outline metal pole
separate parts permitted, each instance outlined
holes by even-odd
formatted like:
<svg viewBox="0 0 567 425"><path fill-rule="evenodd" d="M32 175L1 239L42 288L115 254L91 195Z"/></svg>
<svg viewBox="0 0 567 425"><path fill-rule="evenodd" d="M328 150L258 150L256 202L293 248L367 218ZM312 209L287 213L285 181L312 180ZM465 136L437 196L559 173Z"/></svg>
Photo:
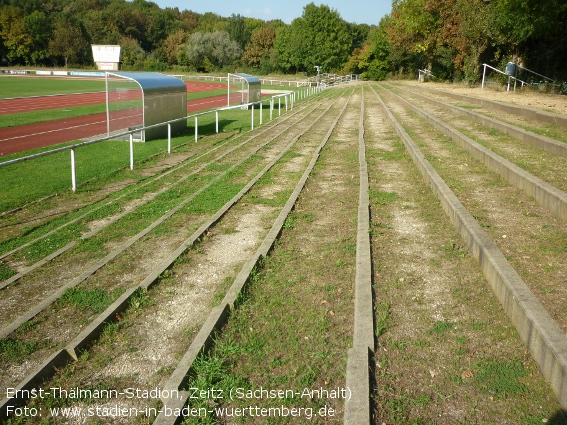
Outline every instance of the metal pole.
<svg viewBox="0 0 567 425"><path fill-rule="evenodd" d="M272 120L273 112L274 103L274 99L272 99L274 98L270 99L270 121Z"/></svg>
<svg viewBox="0 0 567 425"><path fill-rule="evenodd" d="M197 142L198 138L198 118L199 117L195 116L195 142Z"/></svg>
<svg viewBox="0 0 567 425"><path fill-rule="evenodd" d="M217 109L216 114L216 132L218 135L219 131L219 114Z"/></svg>
<svg viewBox="0 0 567 425"><path fill-rule="evenodd" d="M106 97L106 105L107 125L107 136L110 136L110 121L109 102L108 82L108 73L105 73L105 77Z"/></svg>
<svg viewBox="0 0 567 425"><path fill-rule="evenodd" d="M484 88L485 80L486 64L483 64L483 70L482 85L483 90Z"/></svg>
<svg viewBox="0 0 567 425"><path fill-rule="evenodd" d="M142 112L143 122L142 126L144 127L146 126L145 115L145 96L143 88L142 89ZM146 134L145 130L142 130L141 133L141 138L144 143L145 141L145 134Z"/></svg>
<svg viewBox="0 0 567 425"><path fill-rule="evenodd" d="M72 191L75 192L76 190L76 177L75 158L75 150L73 149L70 150L71 154L71 169L72 187Z"/></svg>
<svg viewBox="0 0 567 425"><path fill-rule="evenodd" d="M260 125L264 124L263 123L263 106L261 100L259 104L260 112Z"/></svg>
<svg viewBox="0 0 567 425"><path fill-rule="evenodd" d="M171 123L168 123L168 153L171 153Z"/></svg>
<svg viewBox="0 0 567 425"><path fill-rule="evenodd" d="M134 166L134 157L133 138L133 133L131 133L129 134L130 152L130 169L133 170Z"/></svg>
<svg viewBox="0 0 567 425"><path fill-rule="evenodd" d="M255 129L254 128L254 104L252 104L251 115L251 130Z"/></svg>

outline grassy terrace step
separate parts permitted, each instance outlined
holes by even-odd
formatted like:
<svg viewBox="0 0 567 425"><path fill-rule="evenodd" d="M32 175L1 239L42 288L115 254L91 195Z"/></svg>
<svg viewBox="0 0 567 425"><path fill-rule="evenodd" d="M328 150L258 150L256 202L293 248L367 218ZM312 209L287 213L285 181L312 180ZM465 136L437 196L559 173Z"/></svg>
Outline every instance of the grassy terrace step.
<svg viewBox="0 0 567 425"><path fill-rule="evenodd" d="M266 388L288 394L282 398L255 400L253 404L260 408L275 409L284 405L302 412L301 419L311 417L318 423L324 409L330 418L342 417L344 399L336 389L345 387L346 352L352 336L352 270L355 262L356 238L352 233L357 227L351 219L356 210L358 180L354 178L345 183L344 176L358 172L357 156L352 154L351 148L356 146L356 128L353 141L352 132L333 133L292 213L287 217L282 234L271 253L262 263L262 267L253 276L235 311L217 339L212 353L198 360L194 366L194 378L189 380L188 386L202 388L221 388L227 391L239 384L244 395L259 388ZM220 408L243 408L252 401L244 400L233 402L215 400ZM315 401L306 396L315 388L335 391L337 396L333 401L322 391ZM202 399L200 403L189 403L197 409L214 401ZM350 122L349 109L340 123ZM337 146L344 154L335 156ZM194 423L190 418L186 418L186 423ZM358 94L352 102L359 102Z"/></svg>
<svg viewBox="0 0 567 425"><path fill-rule="evenodd" d="M377 385L376 414L379 421L403 423L435 422L441 418L466 423L486 415L480 422L501 422L521 418L522 423L538 423L552 417L560 407L544 380L539 369L495 299L492 289L484 280L466 247L444 218L444 214L426 186L419 183L416 175L407 171L411 164L401 145L376 129L376 169L380 171L374 179L379 190L396 196L380 196L375 208L379 218L376 228L380 236L374 248L378 256L377 297L377 323L382 336L378 338L379 349L376 360ZM404 113L388 101L401 123L411 129L411 136L421 145L438 144L439 140L427 125ZM452 150L449 156L438 147L435 151L444 161L434 162L435 167L453 170L442 174L448 182L465 177L458 164L462 163ZM457 189L456 194L466 200L467 196ZM475 187L487 187L476 180Z"/></svg>

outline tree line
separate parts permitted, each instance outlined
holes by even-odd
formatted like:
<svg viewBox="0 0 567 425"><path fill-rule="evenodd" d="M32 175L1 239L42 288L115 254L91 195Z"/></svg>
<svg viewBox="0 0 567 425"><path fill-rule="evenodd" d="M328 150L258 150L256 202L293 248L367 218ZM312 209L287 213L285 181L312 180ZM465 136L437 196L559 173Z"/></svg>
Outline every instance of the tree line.
<svg viewBox="0 0 567 425"><path fill-rule="evenodd" d="M476 79L480 77L482 63L489 63L502 69L509 60L556 79L567 79L567 2L559 0L392 0L392 12L374 25L348 23L342 19L337 11L326 5L306 4L302 16L287 24L280 20L267 21L235 15L223 17L213 13L201 14L176 8L161 8L150 0L0 0L0 59L2 65L86 67L93 67L91 44L121 45L121 69L153 71L244 71L265 75L271 73L315 73L315 66L321 66L322 72L357 73L368 79L379 80L395 75L416 75L418 69L427 69L442 80Z"/></svg>
<svg viewBox="0 0 567 425"><path fill-rule="evenodd" d="M280 20L266 21L235 15L226 18L213 13L201 14L176 8L161 8L151 1L141 0L128 1L124 0L0 0L0 58L4 65L86 67L94 66L90 44L121 45L121 69L154 71L175 70L213 71L228 68L246 68L261 73L281 72L285 73L312 72L314 65L321 65L326 72L340 72L354 48L363 45L371 26L364 24L351 24L344 21L337 12L325 5L317 6L312 3L305 6L303 16L289 25Z"/></svg>
<svg viewBox="0 0 567 425"><path fill-rule="evenodd" d="M350 70L367 72L372 79L381 79L388 75L410 73L416 76L419 69L427 69L438 78L446 80L478 80L482 74L482 64L487 63L503 71L507 62L517 63L521 67L556 80L567 81L567 2L563 0L393 0L391 14L383 18L369 36L367 43L351 57ZM526 78L539 77L526 72Z"/></svg>

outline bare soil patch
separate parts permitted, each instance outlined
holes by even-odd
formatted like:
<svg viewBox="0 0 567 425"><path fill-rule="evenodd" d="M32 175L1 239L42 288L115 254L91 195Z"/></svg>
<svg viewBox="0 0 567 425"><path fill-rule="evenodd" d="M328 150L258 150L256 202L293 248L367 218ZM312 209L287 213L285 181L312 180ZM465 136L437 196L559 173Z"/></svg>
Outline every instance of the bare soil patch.
<svg viewBox="0 0 567 425"><path fill-rule="evenodd" d="M480 88L482 87L473 88L469 88L461 84L439 83L427 83L407 82L403 81L404 85L414 86L417 88L425 87L489 100L513 104L542 110L544 111L567 115L567 96L563 95L536 92L530 89L518 90L514 91L498 90L490 87Z"/></svg>

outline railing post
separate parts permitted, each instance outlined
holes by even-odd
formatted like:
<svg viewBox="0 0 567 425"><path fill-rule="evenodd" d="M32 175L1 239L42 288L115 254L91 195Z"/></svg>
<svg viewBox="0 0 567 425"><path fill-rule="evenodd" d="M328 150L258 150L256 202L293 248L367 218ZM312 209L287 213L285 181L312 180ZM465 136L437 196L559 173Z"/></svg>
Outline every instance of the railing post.
<svg viewBox="0 0 567 425"><path fill-rule="evenodd" d="M75 150L73 149L70 150L71 154L71 169L72 187L72 191L75 192L76 190L76 178L75 159Z"/></svg>
<svg viewBox="0 0 567 425"><path fill-rule="evenodd" d="M278 97L278 116L282 115L281 114L281 97Z"/></svg>
<svg viewBox="0 0 567 425"><path fill-rule="evenodd" d="M270 121L272 120L273 108L274 103L274 99L272 97L270 100Z"/></svg>
<svg viewBox="0 0 567 425"><path fill-rule="evenodd" d="M219 114L217 109L216 114L216 132L218 135L219 131Z"/></svg>
<svg viewBox="0 0 567 425"><path fill-rule="evenodd" d="M251 116L251 130L255 129L254 128L254 103L252 103Z"/></svg>
<svg viewBox="0 0 567 425"><path fill-rule="evenodd" d="M260 112L260 125L264 124L263 123L263 106L261 100L259 104Z"/></svg>
<svg viewBox="0 0 567 425"><path fill-rule="evenodd" d="M133 137L133 133L130 133L129 135L130 153L130 169L133 170L134 166L134 156Z"/></svg>
<svg viewBox="0 0 567 425"><path fill-rule="evenodd" d="M195 116L195 142L197 142L198 138L198 116Z"/></svg>
<svg viewBox="0 0 567 425"><path fill-rule="evenodd" d="M171 153L171 123L168 123L168 153Z"/></svg>

